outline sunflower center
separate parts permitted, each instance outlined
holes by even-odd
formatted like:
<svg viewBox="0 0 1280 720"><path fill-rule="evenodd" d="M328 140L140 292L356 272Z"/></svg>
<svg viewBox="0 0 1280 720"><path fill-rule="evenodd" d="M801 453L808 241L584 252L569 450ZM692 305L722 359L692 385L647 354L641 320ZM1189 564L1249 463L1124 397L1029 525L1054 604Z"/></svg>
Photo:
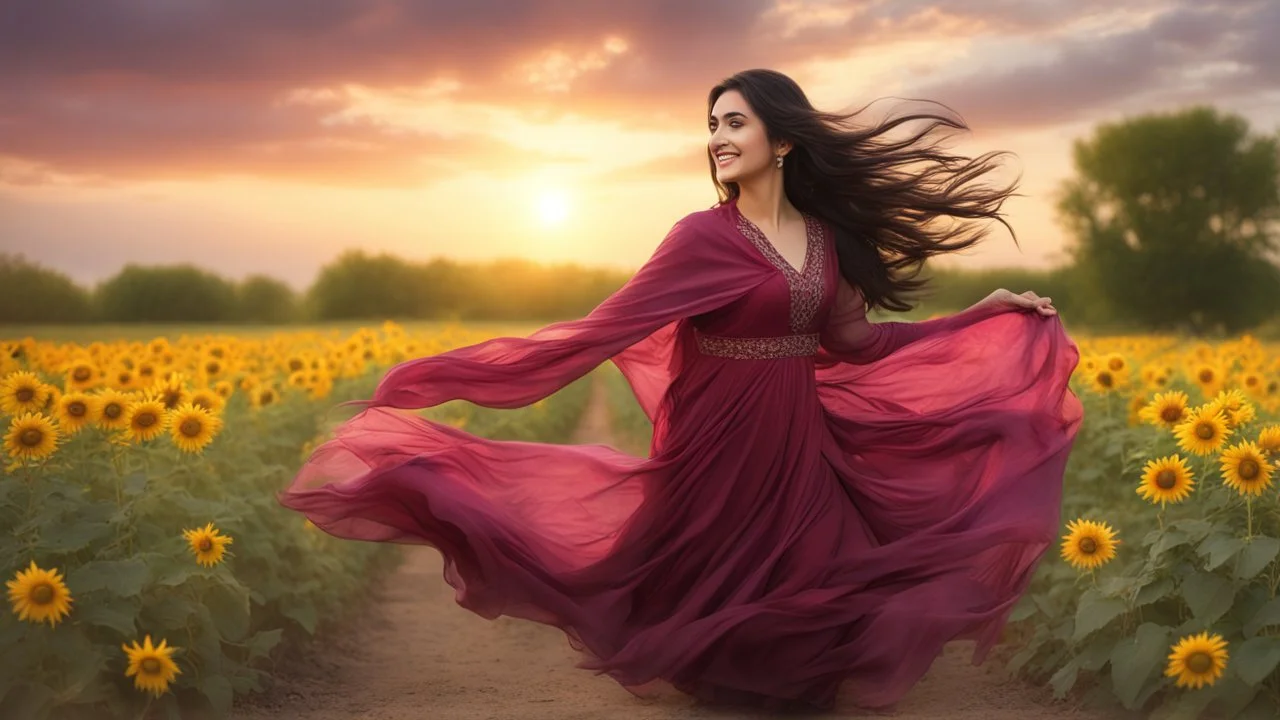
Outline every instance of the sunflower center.
<svg viewBox="0 0 1280 720"><path fill-rule="evenodd" d="M1214 664L1213 658L1208 654L1204 652L1197 652L1189 656L1186 662L1186 667L1194 673L1199 674L1203 674L1208 672L1213 668Z"/></svg>
<svg viewBox="0 0 1280 720"><path fill-rule="evenodd" d="M1206 440L1213 439L1216 435L1216 430L1211 424L1203 423L1196 426L1196 435L1199 439Z"/></svg>
<svg viewBox="0 0 1280 720"><path fill-rule="evenodd" d="M193 405L203 408L207 410L212 410L212 403L207 399L203 397L199 397L192 400Z"/></svg>
<svg viewBox="0 0 1280 720"><path fill-rule="evenodd" d="M195 437L199 435L203 427L202 423L197 418L186 418L180 425L180 430L182 434L188 437Z"/></svg>
<svg viewBox="0 0 1280 720"><path fill-rule="evenodd" d="M111 403L104 406L103 411L104 416L111 419L117 419L123 414L123 407L119 404L115 403Z"/></svg>
<svg viewBox="0 0 1280 720"><path fill-rule="evenodd" d="M143 672L149 675L155 675L160 673L162 667L160 662L157 658L151 657L147 657L140 662L140 667Z"/></svg>
<svg viewBox="0 0 1280 720"><path fill-rule="evenodd" d="M198 545L198 549L202 552L207 552L211 551L213 547L213 543L211 539L207 537L200 539Z"/></svg>
<svg viewBox="0 0 1280 720"><path fill-rule="evenodd" d="M158 417L154 413L148 412L138 413L135 419L135 424L141 428L148 428L154 425L158 422Z"/></svg>
<svg viewBox="0 0 1280 720"><path fill-rule="evenodd" d="M1243 480L1254 480L1260 475L1260 466L1255 460L1247 458L1239 462L1238 473Z"/></svg>
<svg viewBox="0 0 1280 720"><path fill-rule="evenodd" d="M1210 370L1202 370L1199 374L1199 378L1202 383L1209 383L1213 381L1214 377L1214 373Z"/></svg>
<svg viewBox="0 0 1280 720"><path fill-rule="evenodd" d="M220 370L220 364L216 362L211 362L206 364L205 369L206 373L210 375L216 375Z"/></svg>
<svg viewBox="0 0 1280 720"><path fill-rule="evenodd" d="M1116 371L1121 370L1124 366L1124 360L1116 358L1109 361L1108 366L1111 370Z"/></svg>
<svg viewBox="0 0 1280 720"><path fill-rule="evenodd" d="M34 388L24 387L17 390L15 394L16 397L19 402L26 403L32 402L35 396L35 392Z"/></svg>
<svg viewBox="0 0 1280 720"><path fill-rule="evenodd" d="M1098 380L1100 384L1106 387L1111 387L1113 383L1113 379L1110 373L1104 372L1098 374Z"/></svg>
<svg viewBox="0 0 1280 720"><path fill-rule="evenodd" d="M23 446L31 448L40 445L44 437L44 433L40 429L31 428L23 431L19 437L19 441Z"/></svg>
<svg viewBox="0 0 1280 720"><path fill-rule="evenodd" d="M1162 409L1161 416L1162 420L1168 423L1172 423L1181 419L1182 415L1182 409L1177 406L1168 406Z"/></svg>
<svg viewBox="0 0 1280 720"><path fill-rule="evenodd" d="M84 417L87 413L87 407L82 401L73 401L67 405L67 413L74 417Z"/></svg>
<svg viewBox="0 0 1280 720"><path fill-rule="evenodd" d="M165 393L163 397L163 402L167 409L173 409L177 405L181 398L181 395L179 391L171 390Z"/></svg>
<svg viewBox="0 0 1280 720"><path fill-rule="evenodd" d="M73 378L79 382L87 381L91 376L91 370L83 365L75 369L73 373Z"/></svg>
<svg viewBox="0 0 1280 720"><path fill-rule="evenodd" d="M274 400L272 393L268 392L265 392L260 395L260 402L264 405L269 404Z"/></svg>
<svg viewBox="0 0 1280 720"><path fill-rule="evenodd" d="M45 605L51 603L54 597L54 589L48 584L40 584L32 589L29 595L31 602L40 605Z"/></svg>
<svg viewBox="0 0 1280 720"><path fill-rule="evenodd" d="M1094 554L1097 550L1097 543L1094 538L1087 537L1080 539L1078 545L1078 549L1085 554Z"/></svg>
<svg viewBox="0 0 1280 720"><path fill-rule="evenodd" d="M1156 479L1156 483L1161 489L1168 490L1176 486L1177 478L1176 472L1166 469L1159 472Z"/></svg>

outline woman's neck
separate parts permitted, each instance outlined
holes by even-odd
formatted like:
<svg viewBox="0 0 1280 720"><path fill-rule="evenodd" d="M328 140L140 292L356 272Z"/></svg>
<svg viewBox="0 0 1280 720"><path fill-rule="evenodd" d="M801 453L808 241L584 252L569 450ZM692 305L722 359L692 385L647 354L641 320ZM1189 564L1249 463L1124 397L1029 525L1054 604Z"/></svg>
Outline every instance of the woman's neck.
<svg viewBox="0 0 1280 720"><path fill-rule="evenodd" d="M763 231L767 233L776 231L788 222L800 218L800 213L791 203L783 190L781 173L777 173L762 181L746 185L739 184L739 195L736 201L738 211Z"/></svg>

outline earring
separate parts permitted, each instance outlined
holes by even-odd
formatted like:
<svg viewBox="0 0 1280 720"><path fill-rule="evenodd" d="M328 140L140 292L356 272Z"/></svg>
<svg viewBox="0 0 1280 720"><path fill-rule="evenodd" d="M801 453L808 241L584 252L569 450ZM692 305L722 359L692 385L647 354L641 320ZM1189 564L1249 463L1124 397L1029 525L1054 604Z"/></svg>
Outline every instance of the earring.
<svg viewBox="0 0 1280 720"><path fill-rule="evenodd" d="M778 155L776 158L776 168L782 168L784 160L782 155Z"/></svg>

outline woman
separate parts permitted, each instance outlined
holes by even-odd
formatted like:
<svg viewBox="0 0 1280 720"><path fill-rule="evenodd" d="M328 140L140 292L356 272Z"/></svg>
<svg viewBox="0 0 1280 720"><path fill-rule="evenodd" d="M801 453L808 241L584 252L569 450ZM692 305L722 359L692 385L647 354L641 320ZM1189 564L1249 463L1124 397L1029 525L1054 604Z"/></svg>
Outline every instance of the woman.
<svg viewBox="0 0 1280 720"><path fill-rule="evenodd" d="M578 666L608 674L633 692L666 683L708 702L828 709L842 684L855 704L884 707L901 698L951 639L976 639L975 663L983 659L1058 529L1061 481L1083 411L1067 384L1079 356L1048 298L999 290L960 314L919 323L868 323L868 306L909 309L901 295L921 283L898 275L930 256L971 246L980 236L926 222L938 218L997 219L1004 192L971 185L991 164L947 155L921 142L939 125L964 126L933 115L908 116L859 130L844 116L816 112L793 81L775 71L753 70L734 75L710 92L708 155L722 202L681 219L634 278L582 319L549 325L526 338L503 337L392 367L364 409L313 454L280 500L339 538L428 544L440 549L458 604L485 617L517 616L562 628L585 659ZM398 410L462 399L493 408L523 407L556 391L608 359L622 371L655 427L649 458L635 458L608 446L492 441ZM930 129L890 142L884 134L909 119L933 119Z"/></svg>

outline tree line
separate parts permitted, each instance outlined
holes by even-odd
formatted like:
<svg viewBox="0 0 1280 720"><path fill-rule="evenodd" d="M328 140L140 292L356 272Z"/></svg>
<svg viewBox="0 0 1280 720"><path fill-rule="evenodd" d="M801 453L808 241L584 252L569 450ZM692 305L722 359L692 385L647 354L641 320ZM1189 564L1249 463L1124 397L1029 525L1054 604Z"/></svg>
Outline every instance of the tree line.
<svg viewBox="0 0 1280 720"><path fill-rule="evenodd" d="M944 312L966 307L998 287L1050 296L1065 318L1100 330L1234 333L1258 327L1280 337L1280 137L1252 134L1245 119L1203 105L1176 112L1144 115L1097 126L1092 136L1073 143L1074 175L1062 184L1055 199L1059 220L1069 233L1069 262L1057 268L966 271L924 268L931 288L921 299L923 312ZM393 319L548 321L582 316L627 281L629 273L517 260L464 264L444 259L421 262L352 250L325 266L311 286L299 294L279 280L259 275L236 282L192 266L129 266L92 289L81 287L62 274L15 256L0 255L0 323L155 322L277 323Z"/></svg>

